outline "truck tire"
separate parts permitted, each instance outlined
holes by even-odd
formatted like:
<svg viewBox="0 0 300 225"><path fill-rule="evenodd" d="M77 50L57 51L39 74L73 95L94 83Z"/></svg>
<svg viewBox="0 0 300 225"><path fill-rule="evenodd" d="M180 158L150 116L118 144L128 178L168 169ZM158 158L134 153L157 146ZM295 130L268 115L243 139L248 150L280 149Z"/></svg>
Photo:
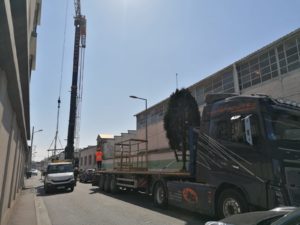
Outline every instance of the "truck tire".
<svg viewBox="0 0 300 225"><path fill-rule="evenodd" d="M98 184L100 192L101 191L105 190L104 189L105 177L102 173L99 178Z"/></svg>
<svg viewBox="0 0 300 225"><path fill-rule="evenodd" d="M155 206L161 208L167 208L168 204L168 200L167 189L163 183L164 182L159 182L155 184L153 196L154 204Z"/></svg>
<svg viewBox="0 0 300 225"><path fill-rule="evenodd" d="M117 185L117 180L115 175L112 175L110 179L110 189L111 193L115 194L116 193L117 193L119 189Z"/></svg>
<svg viewBox="0 0 300 225"><path fill-rule="evenodd" d="M111 178L110 175L106 175L105 177L104 186L104 191L106 192L110 192L110 182Z"/></svg>
<svg viewBox="0 0 300 225"><path fill-rule="evenodd" d="M217 215L220 219L228 217L235 214L239 214L241 213L248 212L248 206L246 201L243 195L238 191L234 189L225 189L220 195L218 199L217 208Z"/></svg>

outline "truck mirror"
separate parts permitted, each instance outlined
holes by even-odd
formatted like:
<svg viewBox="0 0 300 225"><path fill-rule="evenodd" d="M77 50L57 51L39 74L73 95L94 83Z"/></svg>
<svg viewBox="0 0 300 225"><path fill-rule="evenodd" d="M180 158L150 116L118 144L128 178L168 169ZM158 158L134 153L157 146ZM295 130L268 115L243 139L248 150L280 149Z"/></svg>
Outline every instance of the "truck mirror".
<svg viewBox="0 0 300 225"><path fill-rule="evenodd" d="M251 129L251 118L250 120L251 115L249 115L245 117L244 120L245 134L247 143L252 146L253 146L252 134Z"/></svg>

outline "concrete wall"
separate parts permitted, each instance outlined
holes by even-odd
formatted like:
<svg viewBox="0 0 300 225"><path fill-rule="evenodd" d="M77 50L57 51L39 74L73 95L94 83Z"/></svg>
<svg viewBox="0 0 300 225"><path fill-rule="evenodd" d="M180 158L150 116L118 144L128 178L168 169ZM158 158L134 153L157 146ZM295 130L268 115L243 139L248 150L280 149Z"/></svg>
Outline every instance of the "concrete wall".
<svg viewBox="0 0 300 225"><path fill-rule="evenodd" d="M21 135L21 131L18 125L16 114L12 107L10 99L7 92L7 75L2 71L0 71L0 144L1 142L0 149L0 225L4 221L7 216L8 210L13 204L24 183L23 179L26 154L26 141Z"/></svg>

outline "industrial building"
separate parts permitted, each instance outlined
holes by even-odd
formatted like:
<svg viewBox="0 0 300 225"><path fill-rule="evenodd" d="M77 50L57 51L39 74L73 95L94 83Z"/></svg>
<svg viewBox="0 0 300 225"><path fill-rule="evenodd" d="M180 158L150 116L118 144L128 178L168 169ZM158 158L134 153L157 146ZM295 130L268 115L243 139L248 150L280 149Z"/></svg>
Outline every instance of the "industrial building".
<svg viewBox="0 0 300 225"><path fill-rule="evenodd" d="M31 71L35 69L36 53L37 26L40 20L41 4L41 0L33 0L29 1L0 1L0 92L0 186L0 224L5 224L9 214L23 185L25 168L31 157L31 153L27 143L30 137L29 85L31 77Z"/></svg>
<svg viewBox="0 0 300 225"><path fill-rule="evenodd" d="M235 62L221 70L207 77L192 85L188 88L197 101L200 112L204 104L205 96L210 93L235 93L245 95L257 93L266 94L276 98L293 101L300 104L300 29L298 29L245 57ZM145 129L147 123L148 137L149 164L150 168L154 168L161 162L159 165L178 166L174 160L174 156L169 148L168 140L166 136L163 124L164 115L167 109L168 99L166 99L151 107L146 111L141 112L136 115L137 123L137 138L145 139Z"/></svg>

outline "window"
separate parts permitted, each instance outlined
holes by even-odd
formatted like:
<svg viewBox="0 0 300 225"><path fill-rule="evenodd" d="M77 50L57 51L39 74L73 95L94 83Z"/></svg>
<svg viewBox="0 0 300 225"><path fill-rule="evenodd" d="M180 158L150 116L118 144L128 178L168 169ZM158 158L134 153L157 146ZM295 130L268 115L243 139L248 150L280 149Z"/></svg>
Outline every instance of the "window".
<svg viewBox="0 0 300 225"><path fill-rule="evenodd" d="M251 59L237 66L237 67L239 82L240 89L244 89L254 85L256 85L263 82L276 77L278 76L278 70L276 58L275 53L275 49L269 49L271 50L267 51L259 56L254 57ZM286 66L285 55L284 57L283 49L282 45L280 48L276 48L281 50L281 52L279 52L279 63L284 66Z"/></svg>
<svg viewBox="0 0 300 225"><path fill-rule="evenodd" d="M80 157L80 166L84 165L83 164L83 157Z"/></svg>
<svg viewBox="0 0 300 225"><path fill-rule="evenodd" d="M84 159L84 164L86 167L87 163L87 156L85 156Z"/></svg>
<svg viewBox="0 0 300 225"><path fill-rule="evenodd" d="M93 156L89 155L89 163L87 164L91 165L92 163L92 157Z"/></svg>
<svg viewBox="0 0 300 225"><path fill-rule="evenodd" d="M278 56L280 69L281 74L283 75L289 72L297 69L300 68L300 38L292 38L277 47ZM274 73L274 76L276 76L279 74ZM272 75L273 77L273 72Z"/></svg>
<svg viewBox="0 0 300 225"><path fill-rule="evenodd" d="M236 143L246 144L249 145L246 139L245 118L248 116L250 117L251 131L252 141L254 145L257 144L259 135L259 128L257 118L255 115L249 114L249 115L241 115L237 114L226 118L216 119L211 120L210 129L210 135L214 138L221 140L228 141Z"/></svg>

